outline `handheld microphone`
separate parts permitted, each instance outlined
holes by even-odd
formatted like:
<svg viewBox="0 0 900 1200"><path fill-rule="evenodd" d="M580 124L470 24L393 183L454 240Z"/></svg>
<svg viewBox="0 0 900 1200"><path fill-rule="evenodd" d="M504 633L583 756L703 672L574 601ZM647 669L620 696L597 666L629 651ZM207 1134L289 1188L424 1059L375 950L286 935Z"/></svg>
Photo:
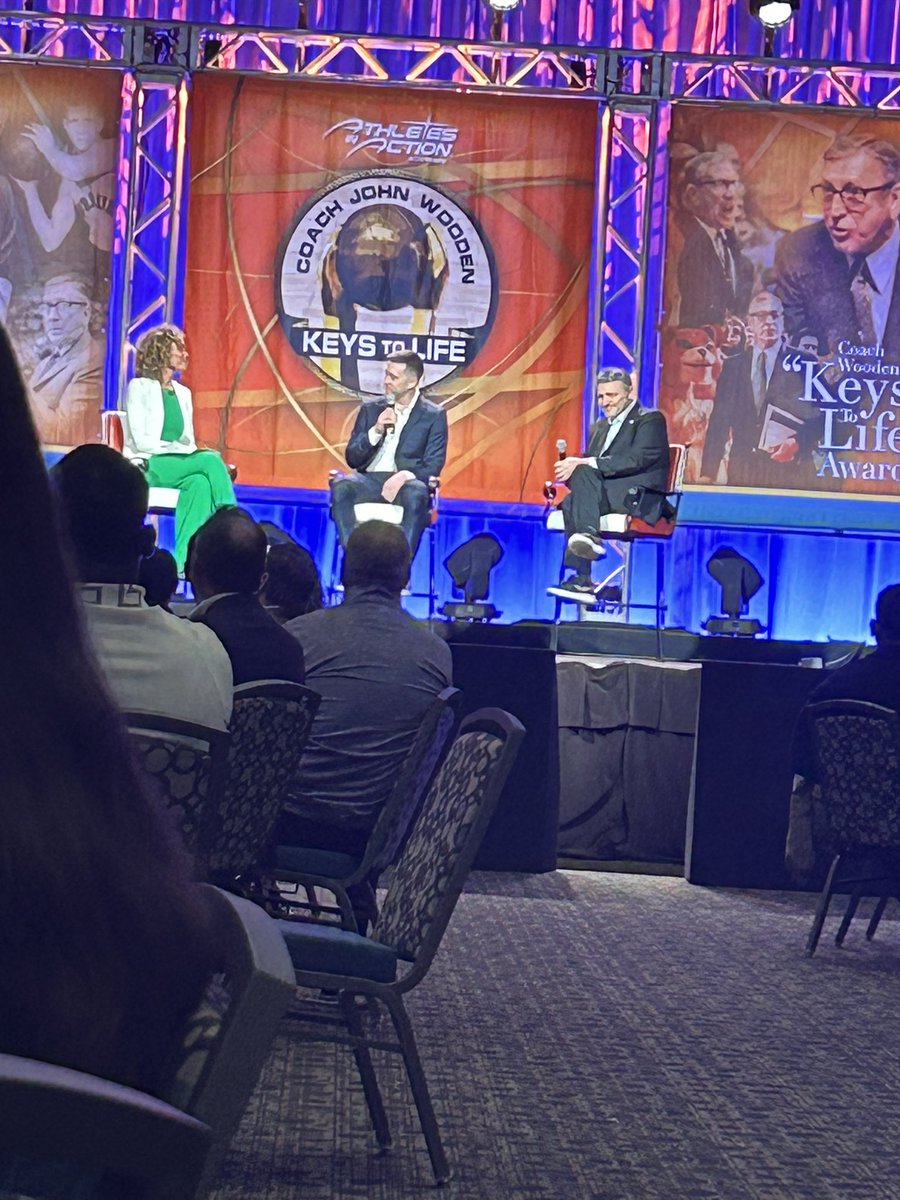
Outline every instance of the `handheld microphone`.
<svg viewBox="0 0 900 1200"><path fill-rule="evenodd" d="M559 439L555 442L559 460L564 460L567 456L567 441L564 439Z"/></svg>
<svg viewBox="0 0 900 1200"><path fill-rule="evenodd" d="M390 424L387 424L384 429L384 437L386 438L394 432L396 420L395 405L393 400L389 400L386 405L384 411L390 415Z"/></svg>

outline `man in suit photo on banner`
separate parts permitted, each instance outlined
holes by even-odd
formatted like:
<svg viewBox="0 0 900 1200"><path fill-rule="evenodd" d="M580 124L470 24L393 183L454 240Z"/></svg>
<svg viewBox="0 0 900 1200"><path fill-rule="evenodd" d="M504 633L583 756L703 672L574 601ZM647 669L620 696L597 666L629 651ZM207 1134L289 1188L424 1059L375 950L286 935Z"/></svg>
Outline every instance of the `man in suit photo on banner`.
<svg viewBox="0 0 900 1200"><path fill-rule="evenodd" d="M631 374L619 368L604 368L597 373L597 405L606 415L591 427L586 455L565 457L555 464L556 482L568 484L570 491L561 504L567 541L565 564L575 572L561 584L547 589L550 594L585 603L594 603L597 589L591 578L591 563L606 553L599 534L601 518L607 514L633 512L650 523L657 521L664 511L669 467L669 449L666 422L662 412L642 408L632 393Z"/></svg>
<svg viewBox="0 0 900 1200"><path fill-rule="evenodd" d="M855 347L881 346L885 359L900 361L900 274L897 269L900 250L900 152L895 145L878 137L838 137L824 154L820 179L811 190L822 206L823 219L784 236L778 243L775 262L776 290L783 301L787 334L792 340L805 330L817 337L820 353L853 355Z"/></svg>
<svg viewBox="0 0 900 1200"><path fill-rule="evenodd" d="M771 292L761 291L751 301L746 326L746 346L741 352L725 357L702 450L700 483L774 488L809 488L815 484L813 454L819 443L823 428L822 409L800 399L804 379L797 367L800 362L813 358L807 352L790 350L790 369L785 368L786 344L782 302Z"/></svg>
<svg viewBox="0 0 900 1200"><path fill-rule="evenodd" d="M425 367L421 357L413 351L398 351L387 356L384 382L385 396L362 403L346 448L346 461L353 471L332 482L332 510L341 545L345 548L356 523L355 504L367 502L397 504L403 508L402 528L414 557L428 519L429 499L428 480L439 475L446 461L448 430L446 412L422 396L420 386Z"/></svg>

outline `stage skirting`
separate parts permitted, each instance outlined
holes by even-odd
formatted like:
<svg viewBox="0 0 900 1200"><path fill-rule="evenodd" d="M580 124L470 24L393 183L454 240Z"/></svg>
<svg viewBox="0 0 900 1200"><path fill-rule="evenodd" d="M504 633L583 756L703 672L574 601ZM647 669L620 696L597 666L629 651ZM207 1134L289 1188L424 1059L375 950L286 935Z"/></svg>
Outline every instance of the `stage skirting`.
<svg viewBox="0 0 900 1200"><path fill-rule="evenodd" d="M560 656L557 660L560 768L560 809L558 855L563 858L591 860L619 859L655 863L684 863L685 836L700 684L700 665L586 656Z"/></svg>
<svg viewBox="0 0 900 1200"><path fill-rule="evenodd" d="M797 716L823 672L798 665L802 658L826 659L832 648L807 644L741 643L731 639L693 639L677 634L662 643L672 653L669 662L640 657L653 633L638 629L598 630L532 625L506 629L437 623L435 628L451 645L456 683L464 690L467 711L493 704L509 709L526 724L526 740L477 864L484 869L546 872L561 858L568 862L626 861L647 864L681 864L689 882L717 886L780 888L791 886L783 865L792 775L791 742ZM574 637L586 644L591 637L600 653L557 654L554 645ZM674 661L679 651L692 648L699 659ZM635 653L621 651L631 641Z"/></svg>

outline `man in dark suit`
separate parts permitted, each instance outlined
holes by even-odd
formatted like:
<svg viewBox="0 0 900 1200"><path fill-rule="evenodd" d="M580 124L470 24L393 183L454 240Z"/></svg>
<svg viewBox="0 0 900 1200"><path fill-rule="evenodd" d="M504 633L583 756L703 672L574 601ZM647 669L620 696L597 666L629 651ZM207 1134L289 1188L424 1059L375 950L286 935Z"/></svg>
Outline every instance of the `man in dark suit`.
<svg viewBox="0 0 900 1200"><path fill-rule="evenodd" d="M632 376L618 368L604 368L597 375L597 403L607 416L592 425L586 455L566 457L555 464L556 481L567 484L570 491L561 504L567 539L565 564L575 572L562 585L548 589L551 594L587 603L595 601L596 589L591 578L591 563L606 552L599 536L600 518L610 513L633 512L649 522L657 521L664 511L669 467L669 447L665 417L658 411L643 410L632 395Z"/></svg>
<svg viewBox="0 0 900 1200"><path fill-rule="evenodd" d="M332 511L341 543L344 548L355 525L354 505L363 502L381 502L402 505L403 511L402 527L414 556L427 521L429 504L428 479L440 474L446 459L448 431L446 413L421 395L420 384L424 371L422 359L410 350L388 355L385 373L385 397L362 404L346 448L346 461L353 471L332 483Z"/></svg>
<svg viewBox="0 0 900 1200"><path fill-rule="evenodd" d="M304 683L305 672L302 646L263 608L259 597L266 580L265 570L267 542L264 530L245 510L232 507L218 510L192 537L188 552L187 574L199 602L188 619L205 624L216 634L230 658L235 686L252 681L271 679L299 683Z"/></svg>
<svg viewBox="0 0 900 1200"><path fill-rule="evenodd" d="M888 360L900 360L900 272L897 268L900 251L900 151L884 139L856 137L838 137L823 157L823 170L813 190L823 206L823 220L780 238L775 256L776 290L784 303L785 323L791 341L804 330L816 335L821 354L853 354L852 346L881 345Z"/></svg>
<svg viewBox="0 0 900 1200"><path fill-rule="evenodd" d="M703 447L700 482L717 483L726 448L730 440L725 480L729 485L780 488L797 488L812 485L812 453L821 438L822 414L817 405L806 404L799 398L803 390L803 374L784 369L783 362L786 349L782 304L776 296L766 291L758 293L751 302L747 320L748 348L725 359L717 384L715 399Z"/></svg>
<svg viewBox="0 0 900 1200"><path fill-rule="evenodd" d="M680 298L678 325L698 328L708 324L723 324L729 316L742 316L746 313L753 286L753 266L742 252L734 227L739 210L738 202L743 187L734 159L718 152L698 153L684 169L682 195L684 242L677 269Z"/></svg>

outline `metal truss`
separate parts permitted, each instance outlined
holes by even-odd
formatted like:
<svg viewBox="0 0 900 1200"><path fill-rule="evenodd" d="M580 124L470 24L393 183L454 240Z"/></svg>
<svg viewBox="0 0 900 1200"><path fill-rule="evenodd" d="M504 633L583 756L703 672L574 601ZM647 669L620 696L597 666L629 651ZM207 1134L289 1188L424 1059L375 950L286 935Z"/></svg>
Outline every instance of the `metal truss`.
<svg viewBox="0 0 900 1200"><path fill-rule="evenodd" d="M103 66L125 71L124 149L120 200L126 222L117 258L112 325L123 348L110 398L120 393L136 338L152 323L179 319L184 267L182 217L185 205L185 143L189 78L193 72L219 71L281 76L299 80L580 97L602 105L602 124L599 166L597 348L600 362L653 368L652 318L644 311L657 292L661 245L650 246L651 207L665 173L657 141L671 101L894 111L900 107L900 67L687 55L590 48L342 34L303 30L265 30L228 25L0 11L0 61Z"/></svg>
<svg viewBox="0 0 900 1200"><path fill-rule="evenodd" d="M119 313L121 353L114 395L120 401L136 340L144 330L163 322L180 320L182 261L182 226L187 108L187 82L184 77L138 71L134 78L134 88L130 107L132 126L131 150L128 162L128 184L126 229L121 254L123 264Z"/></svg>
<svg viewBox="0 0 900 1200"><path fill-rule="evenodd" d="M598 350L599 364L608 366L620 365L632 370L640 363L643 341L646 265L649 224L655 113L652 105L642 105L614 100L605 108L602 121L599 178L601 205L599 228L600 298Z"/></svg>

